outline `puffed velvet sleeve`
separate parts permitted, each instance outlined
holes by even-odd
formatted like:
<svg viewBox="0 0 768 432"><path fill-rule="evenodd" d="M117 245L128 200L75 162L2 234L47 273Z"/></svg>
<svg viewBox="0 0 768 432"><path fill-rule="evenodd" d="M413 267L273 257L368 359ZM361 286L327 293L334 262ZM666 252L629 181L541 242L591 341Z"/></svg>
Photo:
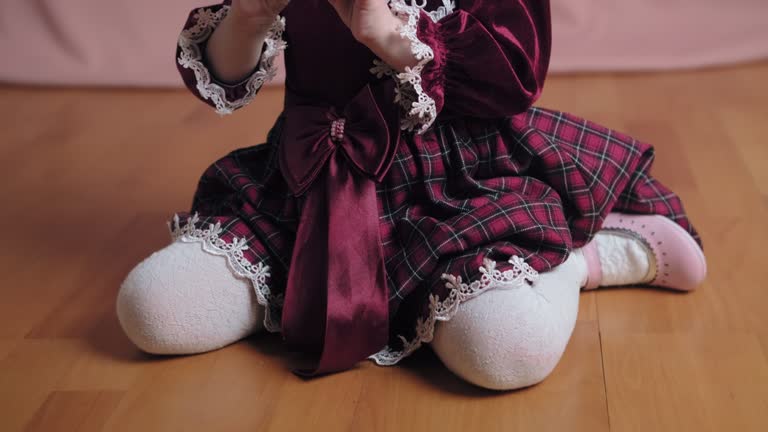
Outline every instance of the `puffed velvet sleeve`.
<svg viewBox="0 0 768 432"><path fill-rule="evenodd" d="M551 44L549 0L458 0L458 4L447 0L438 11L426 12L413 3L402 0L391 0L391 10L402 19L401 35L411 41L411 48L420 64L401 73L391 72L398 81L398 100L407 111L402 128L424 133L439 115L443 118L462 116L485 118L496 118L510 116L527 110L540 95L548 67ZM378 62L371 72L387 75L386 66Z"/></svg>
<svg viewBox="0 0 768 432"><path fill-rule="evenodd" d="M212 73L206 54L207 43L214 30L229 12L231 0L226 0L222 4L194 9L190 14L179 37L176 56L178 69L186 85L195 96L215 108L219 114L229 114L251 102L263 84L273 79L276 74L275 58L286 46L282 36L285 26L284 17L277 16L266 37L259 62L252 73L239 82L230 83L220 80Z"/></svg>

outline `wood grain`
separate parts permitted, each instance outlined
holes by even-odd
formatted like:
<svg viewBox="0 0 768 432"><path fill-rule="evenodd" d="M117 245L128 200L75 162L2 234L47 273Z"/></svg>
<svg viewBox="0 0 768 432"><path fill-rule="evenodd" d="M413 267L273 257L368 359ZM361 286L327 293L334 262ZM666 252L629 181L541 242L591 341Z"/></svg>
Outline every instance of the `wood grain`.
<svg viewBox="0 0 768 432"><path fill-rule="evenodd" d="M122 392L98 391L55 391L50 393L48 397L25 428L25 432L97 432L102 430L105 423L119 403L122 397Z"/></svg>
<svg viewBox="0 0 768 432"><path fill-rule="evenodd" d="M122 334L114 312L114 298L122 278L139 261L170 241L164 222L176 211L188 209L199 175L212 162L235 148L261 143L280 109L283 93L279 88L263 89L256 103L234 116L221 118L184 91L112 90L0 87L0 245L0 431L281 431L306 430L389 431L543 430L568 431L768 431L768 268L765 264L768 236L768 62L727 68L655 74L591 74L551 77L540 105L569 111L633 135L656 146L655 175L681 196L704 240L710 275L701 289L688 295L649 289L603 289L581 295L579 322L561 363L543 384L515 392L491 392L469 385L447 371L427 348L393 369L366 363L344 373L305 382L289 371L293 356L282 348L279 337L262 334L212 353L178 358L143 355Z"/></svg>
<svg viewBox="0 0 768 432"><path fill-rule="evenodd" d="M768 405L768 369L758 339L750 333L708 331L704 332L612 334L603 336L603 355L605 359L608 400L612 429L622 431L673 431L686 430L709 431L748 430L753 431L764 430L766 423L761 414Z"/></svg>

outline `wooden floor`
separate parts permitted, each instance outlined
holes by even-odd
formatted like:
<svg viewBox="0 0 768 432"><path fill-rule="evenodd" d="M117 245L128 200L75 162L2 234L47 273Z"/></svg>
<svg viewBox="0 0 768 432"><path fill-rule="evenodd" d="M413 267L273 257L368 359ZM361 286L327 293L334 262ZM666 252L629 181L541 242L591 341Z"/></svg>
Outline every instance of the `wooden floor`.
<svg viewBox="0 0 768 432"><path fill-rule="evenodd" d="M260 143L280 108L281 90L264 90L255 105L223 120L184 91L74 90L0 87L0 328L0 430L5 431L464 431L768 431L768 63L694 72L628 75L588 75L551 78L540 105L570 111L657 144L656 176L681 195L707 246L710 275L702 289L688 295L647 289L615 289L582 295L579 322L561 364L543 384L518 392L496 393L474 388L451 375L427 349L395 368L383 368L367 363L353 371L306 382L288 372L278 338L264 335L208 354L182 358L155 358L139 353L120 331L113 308L118 284L134 264L169 241L164 220L175 211L187 209L199 175L210 162L234 148Z"/></svg>

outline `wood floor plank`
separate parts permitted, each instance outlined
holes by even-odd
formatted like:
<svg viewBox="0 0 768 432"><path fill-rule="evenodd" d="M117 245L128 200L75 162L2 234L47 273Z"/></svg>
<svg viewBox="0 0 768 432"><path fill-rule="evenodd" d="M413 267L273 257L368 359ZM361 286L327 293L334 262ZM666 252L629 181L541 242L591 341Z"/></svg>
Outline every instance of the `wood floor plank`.
<svg viewBox="0 0 768 432"><path fill-rule="evenodd" d="M46 251L3 272L0 276L0 283L3 287L4 298L0 305L0 337L11 338L17 338L24 337L31 330L53 309L65 298L72 293L75 288L72 283L78 276L87 258L86 254L79 254L75 252L65 257L60 258L58 253L51 251ZM44 262L49 257L50 261Z"/></svg>
<svg viewBox="0 0 768 432"><path fill-rule="evenodd" d="M76 216L69 216L62 212L52 217L44 211L25 213L16 208L4 214L14 216L13 229L3 233L4 247L0 257L0 283L3 287L4 301L0 303L0 337L26 337L49 314L66 299L79 295L84 280L97 269L97 258L108 259L104 254L109 240L114 238L116 230L127 223L128 217L114 217L106 219L96 219L88 223L88 213Z"/></svg>
<svg viewBox="0 0 768 432"><path fill-rule="evenodd" d="M419 355L417 361L409 361L405 375L392 368L372 368L367 375L351 430L384 431L466 430L499 431L556 430L583 431L609 431L597 322L582 322L577 324L573 337L561 362L550 377L539 385L515 392L498 392L481 389L464 382L439 365L435 356Z"/></svg>
<svg viewBox="0 0 768 432"><path fill-rule="evenodd" d="M158 359L144 363L142 374L125 394L112 415L104 425L104 430L115 431L158 431L181 430L180 425L205 407L201 402L206 396L202 391L220 352L176 358ZM242 409L248 408L246 401L242 401Z"/></svg>
<svg viewBox="0 0 768 432"><path fill-rule="evenodd" d="M0 362L17 346L20 341L19 339L4 338L0 338Z"/></svg>
<svg viewBox="0 0 768 432"><path fill-rule="evenodd" d="M730 107L721 111L720 115L723 120L723 125L732 143L732 148L739 152L746 167L753 178L756 185L764 197L768 197L768 147L768 125L765 121L768 116L768 107L763 104L756 103L736 108Z"/></svg>
<svg viewBox="0 0 768 432"><path fill-rule="evenodd" d="M759 339L761 343L766 361L768 361L768 331L763 331L758 334Z"/></svg>
<svg viewBox="0 0 768 432"><path fill-rule="evenodd" d="M106 420L110 416L122 397L122 392L78 391L55 391L50 393L48 397L32 418L25 428L25 432L100 432Z"/></svg>
<svg viewBox="0 0 768 432"><path fill-rule="evenodd" d="M233 116L220 117L184 90L62 89L0 86L0 188L0 231L0 430L114 430L118 431L303 430L439 431L478 430L703 430L767 430L766 367L768 352L767 280L768 204L766 165L768 98L768 62L683 72L630 74L586 74L550 77L540 105L568 111L654 144L657 158L652 173L680 196L704 240L710 276L700 290L687 294L645 289L603 289L581 295L578 325L561 363L544 383L522 391L496 393L473 387L447 371L428 349L395 368L382 368L366 362L354 371L305 382L289 372L293 358L274 337L257 337L212 353L182 358L163 358L141 354L125 337L114 313L115 292L126 272L142 258L169 242L164 220L188 208L200 175L211 163L235 149L262 143L283 102L282 88L263 88L255 103Z"/></svg>
<svg viewBox="0 0 768 432"><path fill-rule="evenodd" d="M88 391L109 390L120 391L130 389L140 378L153 357L142 352L131 343L120 328L116 317L111 317L106 321L101 323L97 331L85 339L68 339L77 343L78 354L69 370L53 386L56 390L67 391Z"/></svg>
<svg viewBox="0 0 768 432"><path fill-rule="evenodd" d="M79 354L77 343L73 341L59 340L21 340L0 362L0 430L11 432L22 430L48 396L55 385L69 370Z"/></svg>
<svg viewBox="0 0 768 432"><path fill-rule="evenodd" d="M768 326L768 319L763 311L768 303L768 291L759 288L768 275L768 268L761 264L765 257L764 246L768 239L768 206L738 148L750 148L732 132L737 129L722 114L739 108L739 112L750 109L752 94L741 91L740 99L726 100L726 110L716 108L715 100L720 94L710 94L713 103L692 106L686 111L668 113L678 137L675 151L682 160L679 174L672 165L663 165L665 171L657 172L660 177L674 178L685 177L686 181L676 183L683 190L695 189L684 203L703 239L708 262L708 279L697 292L685 295L641 290L604 290L598 298L601 328L607 331L679 331L695 329L726 329L758 331ZM749 131L751 140L768 140L763 129L756 127ZM696 92L696 98L705 97ZM674 109L682 102L676 101Z"/></svg>
<svg viewBox="0 0 768 432"><path fill-rule="evenodd" d="M264 431L276 432L301 429L311 424L319 430L349 430L367 372L372 368L377 367L365 362L362 365L345 373L318 378L307 381L298 377L287 377L278 393L272 396L276 398L270 420ZM300 407L301 416L296 415L296 407Z"/></svg>
<svg viewBox="0 0 768 432"><path fill-rule="evenodd" d="M64 299L37 325L27 334L27 338L85 337L96 330L103 320L115 315L115 301L120 284L129 271L140 261L170 242L169 230L162 223L164 215L143 213L131 218L130 222L104 237L99 245L93 249L91 257L73 282L72 294Z"/></svg>
<svg viewBox="0 0 768 432"><path fill-rule="evenodd" d="M596 292L592 291L593 292L583 292L580 294L579 305L579 311L576 319L580 322L598 321L597 304L597 297Z"/></svg>
<svg viewBox="0 0 768 432"><path fill-rule="evenodd" d="M279 337L260 335L243 342L225 348L217 358L199 392L200 398L196 399L197 407L188 417L179 421L180 430L205 432L214 430L231 431L267 431L271 421L278 416L277 404L285 403L278 398L287 380L299 380L288 369ZM291 418L303 418L303 407L296 403L288 403L293 410L287 417ZM305 388L297 393L308 393L307 397L320 399L320 394L307 392ZM323 398L331 395L322 394Z"/></svg>
<svg viewBox="0 0 768 432"><path fill-rule="evenodd" d="M28 338L75 338L80 344L80 353L69 372L56 385L57 390L128 390L141 375L146 364L152 362L153 357L143 353L131 343L120 326L115 311L116 294L122 280L133 266L169 241L167 230L161 223L164 215L140 213L114 235L106 247L93 257L91 264L92 271L84 271L79 281L80 290L66 298L41 321L29 334Z"/></svg>
<svg viewBox="0 0 768 432"><path fill-rule="evenodd" d="M689 163L694 167L695 180L701 190L705 191L708 197L717 197L699 204L706 204L711 213L724 217L738 217L745 210L754 211L765 211L764 203L760 198L761 194L740 153L736 148L738 144L730 137L726 122L721 116L721 110L713 108L709 109L700 108L684 115L685 123L698 126L694 128L685 128L685 139L680 141L680 145L684 146ZM760 135L755 134L752 139L759 139ZM680 123L677 128L684 128Z"/></svg>
<svg viewBox="0 0 768 432"><path fill-rule="evenodd" d="M604 334L602 340L611 427L613 431L764 431L768 421L768 366L762 353L759 341L754 334L729 332L687 332L683 333L668 333Z"/></svg>

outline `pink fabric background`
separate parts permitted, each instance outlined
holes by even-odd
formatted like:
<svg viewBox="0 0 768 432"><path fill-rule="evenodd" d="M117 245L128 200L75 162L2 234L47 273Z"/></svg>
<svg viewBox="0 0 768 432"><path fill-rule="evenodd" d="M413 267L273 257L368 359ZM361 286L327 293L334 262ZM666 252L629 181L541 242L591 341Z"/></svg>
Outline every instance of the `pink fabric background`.
<svg viewBox="0 0 768 432"><path fill-rule="evenodd" d="M181 86L173 63L176 38L189 10L195 6L215 3L215 0L0 0L0 81L38 84L148 86ZM553 72L609 70L651 70L694 67L730 63L768 57L768 0L552 0L554 23ZM281 83L282 76L272 83Z"/></svg>

